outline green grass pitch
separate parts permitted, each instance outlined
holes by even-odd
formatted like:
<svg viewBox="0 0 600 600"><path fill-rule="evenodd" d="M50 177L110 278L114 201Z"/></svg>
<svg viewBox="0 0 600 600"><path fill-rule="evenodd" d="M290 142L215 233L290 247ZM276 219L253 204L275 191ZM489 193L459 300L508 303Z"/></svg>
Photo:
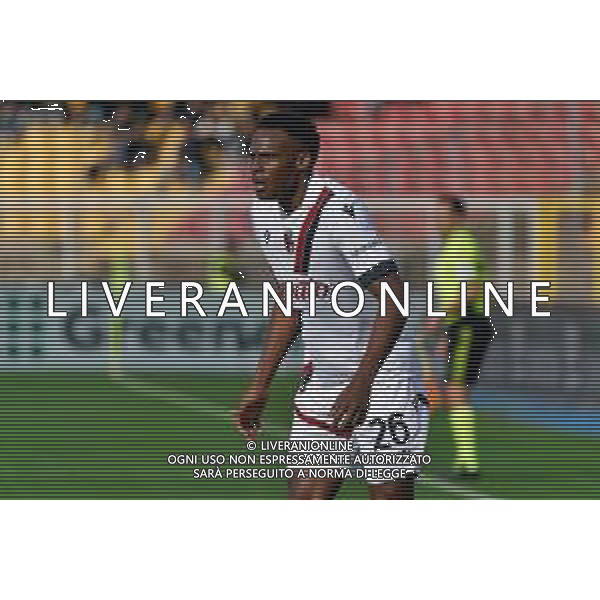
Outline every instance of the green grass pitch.
<svg viewBox="0 0 600 600"><path fill-rule="evenodd" d="M287 485L283 480L199 480L192 477L194 466L168 466L166 457L172 453L244 453L246 444L234 430L229 415L248 382L246 377L229 373L212 375L183 372L128 372L121 378L111 378L106 372L57 372L23 371L2 374L2 399L0 403L0 499L284 499ZM485 411L478 411L478 427L483 477L477 481L457 481L446 477L452 458L452 446L444 414L437 414L432 421L429 449L433 461L417 485L417 499L499 498L504 499L599 498L600 494L594 480L600 461L600 440L595 437L563 432L520 422ZM286 440L290 417L290 403L296 379L284 374L275 380L265 438ZM345 482L340 499L367 498L365 485L360 481Z"/></svg>

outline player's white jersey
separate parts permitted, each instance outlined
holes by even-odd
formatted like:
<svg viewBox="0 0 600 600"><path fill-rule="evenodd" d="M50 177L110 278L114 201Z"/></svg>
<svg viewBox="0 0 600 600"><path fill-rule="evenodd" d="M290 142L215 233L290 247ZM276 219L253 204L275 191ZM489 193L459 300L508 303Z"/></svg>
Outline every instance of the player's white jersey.
<svg viewBox="0 0 600 600"><path fill-rule="evenodd" d="M307 298L308 281L316 281L316 314L312 318L305 309L302 315L302 340L306 362L313 361L315 367L322 367L338 372L352 372L362 357L370 331L377 305L369 292L365 292L365 308L360 314L348 318L337 315L331 307L331 293L336 284L347 281L358 282L364 289L373 281L396 269L392 256L377 233L365 207L351 191L331 180L315 176L310 183L302 205L287 216L276 201L256 201L253 206L252 215L255 233L277 281L281 283L293 281L294 307L308 308L308 301L301 302L302 297ZM357 292L347 288L338 297L339 307L349 311L357 306ZM386 368L407 358L405 334L386 362Z"/></svg>
<svg viewBox="0 0 600 600"><path fill-rule="evenodd" d="M370 293L365 291L365 309L357 315L348 318L337 315L331 307L331 291L339 282L354 281L366 289L370 283L397 269L393 258L376 231L365 207L352 192L332 180L316 177L311 180L302 204L290 215L286 215L276 201L256 201L252 208L253 223L258 240L278 283L292 282L295 291L294 306L298 308L298 296L305 300L309 281L316 281L317 297L315 315L309 316L308 302L300 303L302 314L302 342L304 354L304 365L302 381L295 399L292 439L310 438L345 435L332 429L329 413L335 401L354 375L364 354L378 306ZM402 335L377 374L371 390L369 411L366 422L354 432L353 439L360 447L362 452L374 452L388 447L397 452L423 452L426 435L428 416L425 397L419 375L414 346L416 319L409 319ZM350 291L345 301L340 294L340 307L348 311L356 307L356 291ZM400 439L396 433L406 428L406 435Z"/></svg>

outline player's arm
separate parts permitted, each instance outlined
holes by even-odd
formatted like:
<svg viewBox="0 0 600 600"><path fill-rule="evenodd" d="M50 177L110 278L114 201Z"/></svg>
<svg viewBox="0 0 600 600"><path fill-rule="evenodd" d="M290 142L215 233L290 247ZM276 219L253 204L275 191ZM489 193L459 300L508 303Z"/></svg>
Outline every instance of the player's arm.
<svg viewBox="0 0 600 600"><path fill-rule="evenodd" d="M401 298L403 290L396 264L383 242L379 237L366 208L354 198L340 201L338 210L334 211L335 219L330 222L330 234L338 251L350 267L357 281L362 287L370 292L379 300L381 282L386 281L395 295ZM344 431L350 431L364 421L368 409L370 392L375 376L390 352L402 331L405 320L388 294L386 302L386 314L376 316L365 352L351 382L338 397L330 414L334 427Z"/></svg>
<svg viewBox="0 0 600 600"><path fill-rule="evenodd" d="M375 319L365 353L358 368L354 378L360 382L364 381L366 385L371 385L378 371L388 356L401 334L407 319L398 310L390 295L387 295L385 315L379 313ZM398 273L389 273L381 279L373 281L367 288L370 293L376 297L380 306L381 290L381 284L384 280L389 286L393 294L397 297L402 297L403 291L403 285Z"/></svg>
<svg viewBox="0 0 600 600"><path fill-rule="evenodd" d="M236 412L235 419L238 430L246 437L253 438L259 433L262 423L262 415L267 404L269 388L277 369L283 360L298 334L300 325L299 311L293 310L290 317L286 316L276 304L272 307L272 311L263 346L263 351L251 384L244 396Z"/></svg>
<svg viewBox="0 0 600 600"><path fill-rule="evenodd" d="M402 316L391 298L387 294L385 315L379 313L374 321L366 350L351 382L339 396L331 411L331 415L333 426L342 430L350 431L363 422L368 410L370 393L376 374L383 364L400 336L406 322L406 317ZM381 282L385 281L396 296L401 298L403 291L403 286L398 274L391 272L371 282L367 287L368 291L374 295L380 304L381 288Z"/></svg>
<svg viewBox="0 0 600 600"><path fill-rule="evenodd" d="M278 368L294 341L299 331L300 320L299 311L293 310L290 318L283 313L278 305L274 304L272 308L272 314L268 326L262 354L251 387L257 389L267 391Z"/></svg>

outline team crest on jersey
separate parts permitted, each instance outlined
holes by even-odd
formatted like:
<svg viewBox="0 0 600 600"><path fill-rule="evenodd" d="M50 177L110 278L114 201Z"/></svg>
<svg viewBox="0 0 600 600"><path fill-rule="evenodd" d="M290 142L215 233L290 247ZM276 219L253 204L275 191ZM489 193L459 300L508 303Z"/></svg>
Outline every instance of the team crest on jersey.
<svg viewBox="0 0 600 600"><path fill-rule="evenodd" d="M355 217L355 209L354 204L345 204L343 207L343 211L349 216L353 218Z"/></svg>
<svg viewBox="0 0 600 600"><path fill-rule="evenodd" d="M269 230L265 230L263 235L265 243L266 244L268 245L270 240L271 235Z"/></svg>
<svg viewBox="0 0 600 600"><path fill-rule="evenodd" d="M291 253L294 251L295 247L295 243L293 237L292 231L290 230L285 230L283 235L284 243L285 248L286 252Z"/></svg>

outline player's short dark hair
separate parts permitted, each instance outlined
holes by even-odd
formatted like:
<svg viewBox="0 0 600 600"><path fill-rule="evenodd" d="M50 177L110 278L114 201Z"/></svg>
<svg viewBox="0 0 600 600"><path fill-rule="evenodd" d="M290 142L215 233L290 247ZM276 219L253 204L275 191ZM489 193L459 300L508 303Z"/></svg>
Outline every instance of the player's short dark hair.
<svg viewBox="0 0 600 600"><path fill-rule="evenodd" d="M314 164L318 158L320 147L320 137L316 125L312 120L298 113L290 111L279 110L265 115L259 119L255 129L264 129L283 130L304 149L310 153Z"/></svg>
<svg viewBox="0 0 600 600"><path fill-rule="evenodd" d="M461 198L457 196L451 195L441 196L440 200L448 204L453 214L458 215L465 215L467 211L467 207L465 201Z"/></svg>

